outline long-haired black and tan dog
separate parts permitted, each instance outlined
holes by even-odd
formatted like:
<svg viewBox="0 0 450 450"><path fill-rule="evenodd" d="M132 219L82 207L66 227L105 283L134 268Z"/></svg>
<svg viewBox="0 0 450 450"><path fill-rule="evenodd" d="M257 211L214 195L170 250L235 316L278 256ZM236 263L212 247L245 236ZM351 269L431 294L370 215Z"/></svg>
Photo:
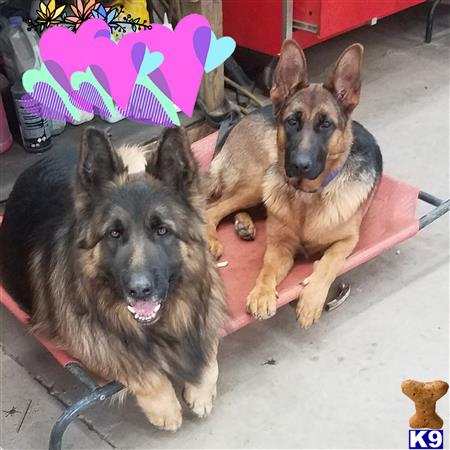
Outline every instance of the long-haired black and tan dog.
<svg viewBox="0 0 450 450"><path fill-rule="evenodd" d="M382 170L382 158L374 137L359 124L351 120L351 113L359 102L363 48L359 43L348 47L338 59L327 84L309 84L304 53L295 41L287 40L283 44L271 91L272 108L264 108L249 115L233 129L220 153L213 160L208 176L211 201L208 211L208 238L211 252L218 258L222 252L222 246L218 239L216 229L220 221L229 214L263 203L267 210L267 245L262 269L256 283L247 300L247 310L256 318L265 319L276 313L276 287L289 271L297 254L312 255L320 252L324 255L315 263L312 275L304 282L297 308L298 322L306 328L319 319L330 287L344 262L358 243L360 225L380 178ZM254 239L255 230L252 220L246 212L236 214L235 227L243 239Z"/></svg>
<svg viewBox="0 0 450 450"><path fill-rule="evenodd" d="M0 233L2 282L11 295L30 313L34 331L51 339L78 359L90 370L105 380L118 381L126 385L151 423L162 429L176 430L182 423L181 408L171 381L184 382L184 399L194 413L202 417L209 413L216 393L218 332L225 317L224 299L222 286L206 242L205 205L200 192L198 170L184 131L176 129L166 131L156 152L134 147L115 149L104 133L90 127L83 135L79 159L66 153L39 162L20 176L8 201Z"/></svg>

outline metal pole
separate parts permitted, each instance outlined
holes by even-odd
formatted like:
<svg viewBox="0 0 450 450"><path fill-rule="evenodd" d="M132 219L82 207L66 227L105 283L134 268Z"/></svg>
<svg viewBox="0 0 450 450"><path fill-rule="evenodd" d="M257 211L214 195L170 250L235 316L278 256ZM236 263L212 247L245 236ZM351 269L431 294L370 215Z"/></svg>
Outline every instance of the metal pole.
<svg viewBox="0 0 450 450"><path fill-rule="evenodd" d="M433 195L423 191L419 191L418 198L423 201L436 207L419 219L419 230L420 230L448 212L450 208L450 198L444 201L438 198Z"/></svg>
<svg viewBox="0 0 450 450"><path fill-rule="evenodd" d="M75 363L70 363L65 366L78 380L79 380L87 387L88 387L90 391L93 391L99 387L97 384L85 370L85 369L80 366L79 364Z"/></svg>
<svg viewBox="0 0 450 450"><path fill-rule="evenodd" d="M430 43L432 39L433 26L434 18L435 11L441 0L433 0L433 3L428 13L426 22L426 26L425 43Z"/></svg>
<svg viewBox="0 0 450 450"><path fill-rule="evenodd" d="M124 386L118 383L110 383L96 389L89 394L82 398L66 409L62 415L58 419L54 425L51 432L49 444L49 450L61 450L61 447L63 435L70 423L74 420L86 409L98 401L103 401L122 390Z"/></svg>
<svg viewBox="0 0 450 450"><path fill-rule="evenodd" d="M443 200L442 200L438 198L433 195L423 191L419 191L418 197L419 199L435 206L438 206L443 203Z"/></svg>
<svg viewBox="0 0 450 450"><path fill-rule="evenodd" d="M437 219L448 212L449 212L450 206L450 199L443 202L438 206L423 216L419 219L419 230L423 229L425 227L436 220Z"/></svg>
<svg viewBox="0 0 450 450"><path fill-rule="evenodd" d="M282 41L292 38L293 20L293 0L282 0Z"/></svg>

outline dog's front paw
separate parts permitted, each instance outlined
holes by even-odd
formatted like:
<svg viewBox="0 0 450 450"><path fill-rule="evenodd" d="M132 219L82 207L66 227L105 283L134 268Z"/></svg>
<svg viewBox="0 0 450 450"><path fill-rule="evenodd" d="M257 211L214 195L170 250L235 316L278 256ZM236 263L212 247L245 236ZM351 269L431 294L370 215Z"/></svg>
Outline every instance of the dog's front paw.
<svg viewBox="0 0 450 450"><path fill-rule="evenodd" d="M200 418L206 417L211 413L213 405L214 400L216 396L216 384L197 386L187 383L183 391L183 397L185 402L188 407L194 414Z"/></svg>
<svg viewBox="0 0 450 450"><path fill-rule="evenodd" d="M255 319L262 320L267 319L275 315L276 311L276 292L271 289L267 289L264 287L255 286L248 296L246 304L247 312L252 315Z"/></svg>
<svg viewBox="0 0 450 450"><path fill-rule="evenodd" d="M300 293L296 310L298 323L304 328L307 329L314 323L318 321L322 313L328 292L327 288L318 284L311 282L305 286Z"/></svg>
<svg viewBox="0 0 450 450"><path fill-rule="evenodd" d="M254 223L252 219L248 213L238 213L235 217L234 227L237 233L242 240L254 240L256 233L256 228Z"/></svg>
<svg viewBox="0 0 450 450"><path fill-rule="evenodd" d="M180 412L169 414L171 415L162 415L148 416L149 421L157 428L164 431L170 431L174 432L178 430L181 426L182 422L182 415L180 410Z"/></svg>
<svg viewBox="0 0 450 450"><path fill-rule="evenodd" d="M223 246L219 240L216 231L208 233L208 243L209 249L212 255L217 259L218 259L222 256L223 250Z"/></svg>
<svg viewBox="0 0 450 450"><path fill-rule="evenodd" d="M150 423L160 430L169 431L177 431L180 427L182 423L182 411L181 406L178 401L176 403L170 401L166 403L161 402L151 405L151 407L146 407L144 411Z"/></svg>

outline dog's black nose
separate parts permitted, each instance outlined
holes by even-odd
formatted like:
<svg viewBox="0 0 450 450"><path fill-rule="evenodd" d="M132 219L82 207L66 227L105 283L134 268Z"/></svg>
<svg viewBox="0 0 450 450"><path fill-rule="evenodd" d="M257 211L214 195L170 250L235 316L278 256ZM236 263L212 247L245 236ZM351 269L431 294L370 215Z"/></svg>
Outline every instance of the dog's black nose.
<svg viewBox="0 0 450 450"><path fill-rule="evenodd" d="M299 153L294 156L292 160L292 164L296 172L297 172L302 175L303 175L307 174L310 170L312 166L312 162L309 156L305 154Z"/></svg>
<svg viewBox="0 0 450 450"><path fill-rule="evenodd" d="M134 299L142 299L148 296L152 293L152 284L150 280L146 276L142 274L132 274L128 283L127 284L128 295Z"/></svg>

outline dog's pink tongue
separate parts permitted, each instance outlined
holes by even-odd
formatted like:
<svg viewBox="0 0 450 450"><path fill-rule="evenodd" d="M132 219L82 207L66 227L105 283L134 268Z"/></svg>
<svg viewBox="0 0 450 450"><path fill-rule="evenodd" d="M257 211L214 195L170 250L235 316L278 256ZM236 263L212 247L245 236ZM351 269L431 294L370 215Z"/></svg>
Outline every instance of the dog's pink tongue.
<svg viewBox="0 0 450 450"><path fill-rule="evenodd" d="M142 315L148 316L152 314L153 314L154 311L158 304L154 302L146 301L137 301L133 306L135 313Z"/></svg>

